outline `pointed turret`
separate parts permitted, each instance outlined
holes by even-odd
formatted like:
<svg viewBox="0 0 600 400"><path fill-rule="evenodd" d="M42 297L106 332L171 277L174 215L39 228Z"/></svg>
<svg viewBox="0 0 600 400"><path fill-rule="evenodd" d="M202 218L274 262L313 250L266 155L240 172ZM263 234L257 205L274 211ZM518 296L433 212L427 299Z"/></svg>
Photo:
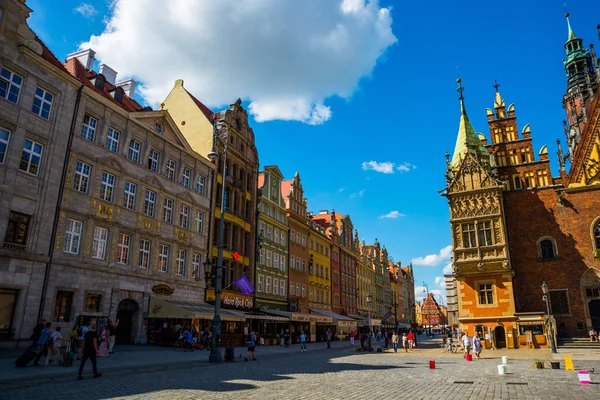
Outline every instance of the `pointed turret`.
<svg viewBox="0 0 600 400"><path fill-rule="evenodd" d="M571 26L569 16L570 18L570 14L566 12L565 16L567 21L568 31L568 41L570 41L576 39L577 39L577 37L574 32Z"/></svg>
<svg viewBox="0 0 600 400"><path fill-rule="evenodd" d="M454 152L451 164L453 168L457 168L463 158L469 153L473 155L480 161L487 165L489 162L489 155L479 138L468 117L464 101L463 91L464 89L461 84L461 78L457 78L458 86L457 90L460 94L459 98L461 110L461 114L459 128Z"/></svg>

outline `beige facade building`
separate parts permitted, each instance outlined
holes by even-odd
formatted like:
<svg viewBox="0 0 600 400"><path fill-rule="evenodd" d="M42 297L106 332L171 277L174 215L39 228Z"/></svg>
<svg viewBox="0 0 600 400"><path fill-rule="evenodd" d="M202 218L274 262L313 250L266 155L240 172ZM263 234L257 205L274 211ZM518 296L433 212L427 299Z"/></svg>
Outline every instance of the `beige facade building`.
<svg viewBox="0 0 600 400"><path fill-rule="evenodd" d="M50 261L52 236L64 162L78 89L81 85L77 80L70 76L57 59L31 30L26 22L31 12L23 0L0 0L0 236L2 243L0 250L0 347L14 347L20 339L27 340L39 316L43 295L46 269Z"/></svg>

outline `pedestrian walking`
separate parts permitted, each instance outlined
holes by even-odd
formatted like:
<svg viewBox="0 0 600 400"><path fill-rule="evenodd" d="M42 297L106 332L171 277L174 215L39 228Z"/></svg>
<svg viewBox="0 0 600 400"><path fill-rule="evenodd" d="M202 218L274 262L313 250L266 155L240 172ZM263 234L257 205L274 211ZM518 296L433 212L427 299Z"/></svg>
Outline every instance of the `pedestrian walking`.
<svg viewBox="0 0 600 400"><path fill-rule="evenodd" d="M70 352L72 357L71 360L74 358L74 354L78 352L78 344L79 346L78 333L79 325L75 324L69 334L70 346Z"/></svg>
<svg viewBox="0 0 600 400"><path fill-rule="evenodd" d="M354 331L352 330L349 335L350 339L350 343L353 347L355 343L355 335L356 335Z"/></svg>
<svg viewBox="0 0 600 400"><path fill-rule="evenodd" d="M78 335L79 345L78 344L79 349L78 353L77 360L81 360L82 354L83 356L84 344L85 334L90 330L89 326L87 325L82 324L78 331Z"/></svg>
<svg viewBox="0 0 600 400"><path fill-rule="evenodd" d="M464 357L466 360L467 355L470 354L471 348L471 341L467 333L468 332L464 332L462 338L461 336L461 341L463 345L464 349Z"/></svg>
<svg viewBox="0 0 600 400"><path fill-rule="evenodd" d="M95 321L92 321L89 326L89 328L85 334L84 339L83 350L83 354L80 365L78 373L78 379L80 380L84 379L82 374L85 364L88 359L91 361L92 365L93 374L94 378L100 377L102 374L97 371L97 359L96 359L98 352L98 339L96 329L96 325Z"/></svg>
<svg viewBox="0 0 600 400"><path fill-rule="evenodd" d="M280 342L280 346L284 346L285 334L283 329L281 329L281 331L279 335Z"/></svg>
<svg viewBox="0 0 600 400"><path fill-rule="evenodd" d="M404 332L402 336L402 345L405 350L405 352L408 352L408 339L406 333Z"/></svg>
<svg viewBox="0 0 600 400"><path fill-rule="evenodd" d="M408 342L409 350L413 351L414 341L415 334L414 334L412 330L408 332L407 338Z"/></svg>
<svg viewBox="0 0 600 400"><path fill-rule="evenodd" d="M326 335L327 349L331 349L331 346L332 334L329 328L326 333Z"/></svg>
<svg viewBox="0 0 600 400"><path fill-rule="evenodd" d="M305 352L306 350L306 344L307 338L306 340L306 335L302 330L300 336L301 352Z"/></svg>
<svg viewBox="0 0 600 400"><path fill-rule="evenodd" d="M103 329L101 334L100 332L99 338L100 344L98 352L98 357L104 357L108 356L109 352L108 350L109 344L109 339L110 335L107 326L103 326Z"/></svg>
<svg viewBox="0 0 600 400"><path fill-rule="evenodd" d="M246 341L248 348L247 346L247 351L245 359L245 361L248 361L248 357L250 353L252 356L253 361L256 361L255 349L256 343L256 336L254 331L252 331L248 336Z"/></svg>
<svg viewBox="0 0 600 400"><path fill-rule="evenodd" d="M56 361L56 365L62 364L60 357L60 345L61 345L60 341L62 338L61 327L56 327L55 332L51 334L51 336L47 343L52 342L52 346L48 345L46 358L45 365L46 367L51 362L53 355Z"/></svg>
<svg viewBox="0 0 600 400"><path fill-rule="evenodd" d="M472 339L472 343L473 351L477 358L480 358L480 354L482 350L481 340L480 339L479 334L477 331Z"/></svg>
<svg viewBox="0 0 600 400"><path fill-rule="evenodd" d="M36 357L34 362L34 366L39 365L39 361L43 355L48 359L50 356L51 348L53 344L50 330L51 324L50 322L46 322L44 327L36 344L36 348L40 349Z"/></svg>
<svg viewBox="0 0 600 400"><path fill-rule="evenodd" d="M108 353L113 355L114 351L114 347L116 340L116 330L119 324L119 318L114 325L111 319L109 319L108 322L107 328L109 332L109 342Z"/></svg>
<svg viewBox="0 0 600 400"><path fill-rule="evenodd" d="M394 352L398 353L397 352L398 348L398 344L399 340L398 336L395 331L394 331L392 335L391 340L394 350Z"/></svg>
<svg viewBox="0 0 600 400"><path fill-rule="evenodd" d="M284 342L285 348L289 348L291 336L289 329L287 329L284 334Z"/></svg>
<svg viewBox="0 0 600 400"><path fill-rule="evenodd" d="M33 329L32 331L32 335L30 336L30 340L32 340L32 344L31 347L37 347L37 344L41 336L42 331L45 329L45 326L47 322L46 319L42 319Z"/></svg>

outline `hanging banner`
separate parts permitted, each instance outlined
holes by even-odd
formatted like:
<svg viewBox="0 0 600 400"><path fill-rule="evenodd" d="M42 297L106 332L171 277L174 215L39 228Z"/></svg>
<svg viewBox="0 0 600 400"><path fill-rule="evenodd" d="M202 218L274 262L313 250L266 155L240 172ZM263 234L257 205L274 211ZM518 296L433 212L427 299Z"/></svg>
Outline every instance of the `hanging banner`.
<svg viewBox="0 0 600 400"><path fill-rule="evenodd" d="M387 319L391 317L392 315L393 314L389 311L384 315L384 319Z"/></svg>
<svg viewBox="0 0 600 400"><path fill-rule="evenodd" d="M254 293L255 289L245 274L241 276L235 281L236 286L241 290L244 295L244 296L248 296Z"/></svg>

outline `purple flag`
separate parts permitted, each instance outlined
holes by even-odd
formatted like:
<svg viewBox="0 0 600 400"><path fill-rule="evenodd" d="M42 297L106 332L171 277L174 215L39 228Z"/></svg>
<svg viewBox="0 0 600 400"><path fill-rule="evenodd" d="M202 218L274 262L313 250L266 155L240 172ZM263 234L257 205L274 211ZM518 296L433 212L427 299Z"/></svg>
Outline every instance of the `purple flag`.
<svg viewBox="0 0 600 400"><path fill-rule="evenodd" d="M236 286L240 289L245 296L248 296L254 293L255 289L245 274L241 276L235 281Z"/></svg>
<svg viewBox="0 0 600 400"><path fill-rule="evenodd" d="M387 319L391 317L392 315L392 313L388 311L384 316L384 319Z"/></svg>

